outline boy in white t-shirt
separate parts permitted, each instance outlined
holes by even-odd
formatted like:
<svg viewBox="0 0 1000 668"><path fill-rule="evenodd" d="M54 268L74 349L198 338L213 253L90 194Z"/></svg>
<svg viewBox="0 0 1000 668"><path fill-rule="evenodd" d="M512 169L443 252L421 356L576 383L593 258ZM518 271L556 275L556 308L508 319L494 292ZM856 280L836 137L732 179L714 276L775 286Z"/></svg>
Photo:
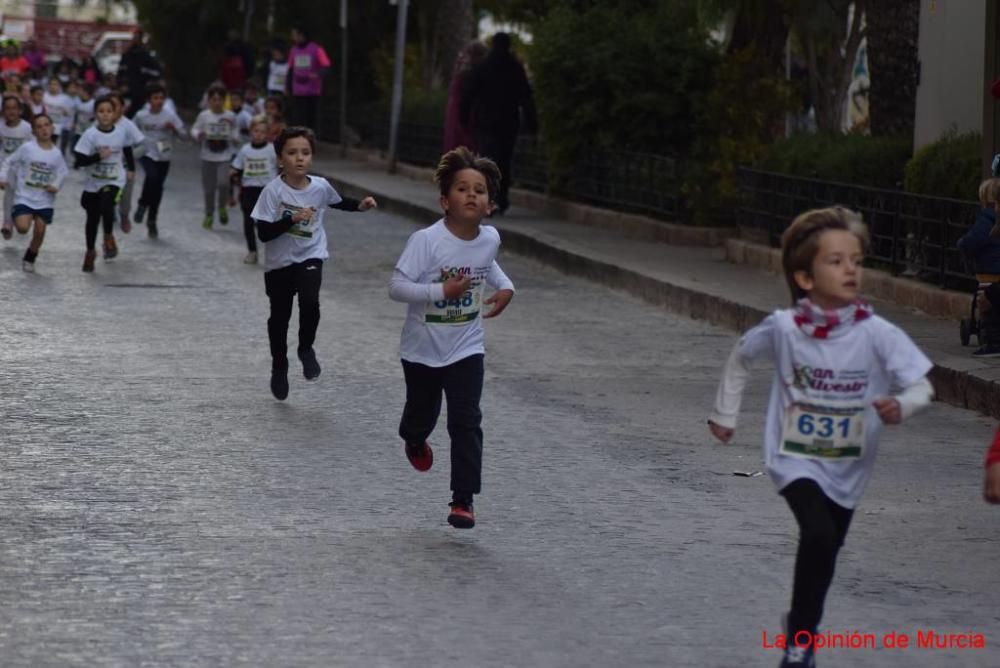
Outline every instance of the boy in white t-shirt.
<svg viewBox="0 0 1000 668"><path fill-rule="evenodd" d="M13 154L23 143L32 139L32 129L30 124L22 118L24 109L19 98L10 94L4 95L2 104L3 122L0 126L0 143L2 143L2 156L6 158ZM9 240L12 236L14 225L12 214L16 189L16 182L8 179L8 186L5 191L3 199L3 222L0 232L4 239ZM10 176L16 179L16 172Z"/></svg>
<svg viewBox="0 0 1000 668"><path fill-rule="evenodd" d="M244 233L248 251L243 263L250 264L257 264L258 256L254 221L251 214L264 187L278 175L277 156L273 144L266 141L268 122L265 116L261 115L252 119L249 130L249 142L243 145L232 161L231 180L240 187L240 205L244 220Z"/></svg>
<svg viewBox="0 0 1000 668"><path fill-rule="evenodd" d="M232 111L223 109L227 91L221 86L211 85L207 92L208 108L200 112L192 126L191 135L197 141L201 142L202 183L205 207L205 215L202 228L212 229L217 201L219 210L219 222L224 225L228 224L227 204L230 198L229 165L239 144L239 136L235 116Z"/></svg>
<svg viewBox="0 0 1000 668"><path fill-rule="evenodd" d="M147 233L150 238L158 238L158 213L173 154L174 139L184 136L184 123L177 114L166 108L166 90L160 83L150 83L146 89L147 103L136 115L134 121L145 138L144 153L140 160L145 176L135 215L135 222L142 224L148 211Z"/></svg>
<svg viewBox="0 0 1000 668"><path fill-rule="evenodd" d="M133 120L125 114L126 107L124 98L120 93L114 92L109 95L115 106L115 117L114 121L116 126L121 126L125 131L135 156L139 156L145 142L145 137ZM132 227L130 217L134 186L135 180L128 180L119 194L117 206L115 210L116 219L120 224L123 233L129 234Z"/></svg>
<svg viewBox="0 0 1000 668"><path fill-rule="evenodd" d="M288 394L287 332L294 298L298 293L300 316L298 354L306 380L316 380L321 372L313 347L320 315L319 300L323 261L329 257L323 220L327 207L348 211L365 211L377 205L371 196L359 201L341 197L326 179L308 175L315 146L315 137L310 129L302 127L285 128L274 144L283 173L264 187L251 214L256 222L258 237L265 245L265 289L270 301L268 333L272 358L271 391L277 399L284 400Z"/></svg>
<svg viewBox="0 0 1000 668"><path fill-rule="evenodd" d="M448 522L457 529L474 527L473 496L481 492L482 442L480 401L484 374L484 334L481 320L501 314L514 295L514 286L495 261L501 242L496 228L481 223L492 209L500 182L500 171L491 160L474 155L463 146L442 156L434 177L439 186L444 217L435 224L412 234L396 265L389 290L390 298L409 304L401 338L400 352L406 385L406 401L399 428L410 464L420 472L430 469L434 456L427 441L440 415L442 391L448 402L448 430L451 441L451 488L453 495ZM497 290L484 300L486 284ZM493 306L488 313L482 313L483 306Z"/></svg>
<svg viewBox="0 0 1000 668"><path fill-rule="evenodd" d="M711 433L724 443L732 439L751 360L768 359L776 366L766 417L764 452L767 471L796 518L800 531L790 612L787 617L786 648L781 667L815 666L814 639L839 550L875 462L881 423L897 424L930 402L934 390L926 377L933 364L900 329L874 314L870 306L859 299L863 259L868 242L868 230L856 213L840 207L809 211L796 218L782 236L783 269L796 306L775 312L742 336L727 362L709 423ZM892 388L902 388L898 395L889 395Z"/></svg>
<svg viewBox="0 0 1000 668"><path fill-rule="evenodd" d="M23 234L33 225L32 239L23 258L22 268L27 272L34 272L36 259L44 239L47 227L53 220L55 196L69 172L61 151L53 142L53 122L45 113L34 117L32 122L35 140L24 143L0 165L0 188L7 188L11 170L17 173L16 188L12 213L14 224L19 232Z"/></svg>
<svg viewBox="0 0 1000 668"><path fill-rule="evenodd" d="M43 96L43 103L47 114L52 120L54 137L61 151L65 153L72 146L73 132L73 124L75 116L75 101L63 91L61 81L56 77L51 77L47 84L47 89Z"/></svg>

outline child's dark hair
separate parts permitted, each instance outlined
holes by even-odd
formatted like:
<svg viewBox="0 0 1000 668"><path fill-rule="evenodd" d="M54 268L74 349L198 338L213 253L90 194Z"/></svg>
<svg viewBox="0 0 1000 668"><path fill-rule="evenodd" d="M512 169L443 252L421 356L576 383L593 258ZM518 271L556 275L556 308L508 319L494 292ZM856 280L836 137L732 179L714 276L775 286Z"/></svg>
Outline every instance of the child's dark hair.
<svg viewBox="0 0 1000 668"><path fill-rule="evenodd" d="M96 88L93 82L85 82L81 85L80 89L87 92L90 97L94 95Z"/></svg>
<svg viewBox="0 0 1000 668"><path fill-rule="evenodd" d="M146 87L146 91L147 97L151 97L155 94L161 94L166 95L166 89L164 85L158 82L150 82Z"/></svg>
<svg viewBox="0 0 1000 668"><path fill-rule="evenodd" d="M22 101L17 96L10 94L4 94L0 103L0 109L4 108L9 101L13 101L17 103L19 109L23 111Z"/></svg>
<svg viewBox="0 0 1000 668"><path fill-rule="evenodd" d="M444 154L441 158L434 174L434 181L439 185L440 193L445 196L449 193L456 174L460 171L466 169L472 169L482 174L486 181L488 195L491 202L495 201L501 178L500 170L494 162L488 158L478 156L465 147L461 146Z"/></svg>
<svg viewBox="0 0 1000 668"><path fill-rule="evenodd" d="M280 134L274 142L274 146L276 153L281 156L284 145L291 139L301 137L305 138L308 142L313 152L315 152L315 136L312 130L306 127L300 126L291 126L283 129Z"/></svg>
<svg viewBox="0 0 1000 668"><path fill-rule="evenodd" d="M37 85L37 84L30 87L29 91L32 95L33 94L37 91L42 92L44 92L44 88L40 85Z"/></svg>
<svg viewBox="0 0 1000 668"><path fill-rule="evenodd" d="M214 84L207 89L206 94L207 98L211 98L215 96L219 96L225 98L227 93L226 89L222 85Z"/></svg>
<svg viewBox="0 0 1000 668"><path fill-rule="evenodd" d="M106 94L97 98L94 103L94 112L96 113L97 109L103 104L110 104L113 110L115 106L114 99L114 94Z"/></svg>
<svg viewBox="0 0 1000 668"><path fill-rule="evenodd" d="M278 96L271 95L266 98L264 102L265 106L269 102L274 104L278 108L279 113L283 113L284 109L284 106L282 98Z"/></svg>
<svg viewBox="0 0 1000 668"><path fill-rule="evenodd" d="M801 270L811 274L813 263L819 251L819 242L822 232L829 230L841 230L849 232L856 236L860 242L862 253L866 253L869 245L869 231L859 214L845 207L836 206L804 212L796 217L782 235L781 242L783 271L794 303L807 294L795 281L795 274Z"/></svg>
<svg viewBox="0 0 1000 668"><path fill-rule="evenodd" d="M47 113L43 112L41 113L35 114L31 120L31 127L34 132L37 121L42 118L48 119L51 124L52 122L51 117Z"/></svg>

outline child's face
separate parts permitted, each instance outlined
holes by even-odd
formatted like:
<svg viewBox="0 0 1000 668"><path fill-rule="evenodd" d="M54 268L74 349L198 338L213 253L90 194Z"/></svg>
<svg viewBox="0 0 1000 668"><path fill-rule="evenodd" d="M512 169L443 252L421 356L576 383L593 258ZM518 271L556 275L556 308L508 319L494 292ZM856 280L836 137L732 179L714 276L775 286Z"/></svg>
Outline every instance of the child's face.
<svg viewBox="0 0 1000 668"><path fill-rule="evenodd" d="M233 112L239 112L243 105L243 100L242 95L236 94L230 94L230 102Z"/></svg>
<svg viewBox="0 0 1000 668"><path fill-rule="evenodd" d="M85 88L79 88L79 96L82 101L88 101L91 97L91 93Z"/></svg>
<svg viewBox="0 0 1000 668"><path fill-rule="evenodd" d="M21 118L21 105L15 100L9 99L3 102L3 115L6 122L11 125L15 125Z"/></svg>
<svg viewBox="0 0 1000 668"><path fill-rule="evenodd" d="M218 94L214 94L209 97L208 101L210 110L216 113L222 113L224 104L224 99L222 95Z"/></svg>
<svg viewBox="0 0 1000 668"><path fill-rule="evenodd" d="M116 118L115 105L110 102L102 102L95 110L95 115L97 119L99 126L106 128L112 126Z"/></svg>
<svg viewBox="0 0 1000 668"><path fill-rule="evenodd" d="M55 78L51 78L48 83L48 92L53 95L58 94L61 90L60 82Z"/></svg>
<svg viewBox="0 0 1000 668"><path fill-rule="evenodd" d="M832 229L820 233L818 251L813 260L811 272L798 271L794 275L796 282L808 295L810 300L822 308L840 308L850 305L858 298L861 286L863 254L861 243L857 236L846 230Z"/></svg>
<svg viewBox="0 0 1000 668"><path fill-rule="evenodd" d="M265 114L271 117L275 116L278 112L278 107L276 103L272 101L265 101L264 108Z"/></svg>
<svg viewBox="0 0 1000 668"><path fill-rule="evenodd" d="M51 120L44 116L37 117L33 124L33 133L38 140L43 142L48 141L51 139L53 131L53 126Z"/></svg>
<svg viewBox="0 0 1000 668"><path fill-rule="evenodd" d="M293 137L284 144L279 160L286 174L297 177L305 176L311 167L312 159L312 149L308 140L304 137Z"/></svg>
<svg viewBox="0 0 1000 668"><path fill-rule="evenodd" d="M250 129L250 139L253 144L260 144L265 142L267 137L267 126L262 123L254 123Z"/></svg>
<svg viewBox="0 0 1000 668"><path fill-rule="evenodd" d="M286 60L284 52L278 49L272 49L272 57L273 61L278 62L283 62Z"/></svg>
<svg viewBox="0 0 1000 668"><path fill-rule="evenodd" d="M478 224L489 212L489 197L486 179L482 173L474 169L469 168L458 171L455 175L447 195L441 196L440 203L447 217L456 222L464 222Z"/></svg>
<svg viewBox="0 0 1000 668"><path fill-rule="evenodd" d="M70 82L67 86L65 90L66 94L70 96L70 97L74 97L78 95L78 88L75 83Z"/></svg>
<svg viewBox="0 0 1000 668"><path fill-rule="evenodd" d="M244 96L244 101L249 104L253 104L257 101L258 95L257 91L253 89L247 89Z"/></svg>
<svg viewBox="0 0 1000 668"><path fill-rule="evenodd" d="M31 97L32 101L36 104L41 104L43 101L44 91L37 89L31 92Z"/></svg>
<svg viewBox="0 0 1000 668"><path fill-rule="evenodd" d="M163 108L165 101L165 95L162 93L155 93L149 97L150 110L154 113L159 113Z"/></svg>

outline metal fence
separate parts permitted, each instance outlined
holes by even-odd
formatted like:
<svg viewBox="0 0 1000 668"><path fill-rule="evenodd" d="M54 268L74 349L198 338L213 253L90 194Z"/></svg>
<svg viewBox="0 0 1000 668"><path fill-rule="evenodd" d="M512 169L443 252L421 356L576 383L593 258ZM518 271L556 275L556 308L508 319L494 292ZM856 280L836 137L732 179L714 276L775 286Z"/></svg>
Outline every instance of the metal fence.
<svg viewBox="0 0 1000 668"><path fill-rule="evenodd" d="M969 269L956 245L957 239L969 229L979 209L977 202L925 196L908 193L798 177L740 167L738 177L743 197L739 212L738 224L766 232L770 244L778 247L781 234L794 217L806 210L839 204L861 213L871 232L872 240L869 258L877 265L896 275L902 274L942 286L965 289L974 285Z"/></svg>

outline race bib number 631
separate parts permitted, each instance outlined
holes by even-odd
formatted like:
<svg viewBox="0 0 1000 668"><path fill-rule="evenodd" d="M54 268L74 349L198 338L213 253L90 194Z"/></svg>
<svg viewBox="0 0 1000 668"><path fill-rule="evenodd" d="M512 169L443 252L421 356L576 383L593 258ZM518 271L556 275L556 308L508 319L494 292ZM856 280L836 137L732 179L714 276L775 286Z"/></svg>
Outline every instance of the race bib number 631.
<svg viewBox="0 0 1000 668"><path fill-rule="evenodd" d="M855 459L862 457L864 446L864 404L854 402L848 403L831 402L813 403L798 402L791 405L786 411L780 443L780 453L787 455L819 459Z"/></svg>

